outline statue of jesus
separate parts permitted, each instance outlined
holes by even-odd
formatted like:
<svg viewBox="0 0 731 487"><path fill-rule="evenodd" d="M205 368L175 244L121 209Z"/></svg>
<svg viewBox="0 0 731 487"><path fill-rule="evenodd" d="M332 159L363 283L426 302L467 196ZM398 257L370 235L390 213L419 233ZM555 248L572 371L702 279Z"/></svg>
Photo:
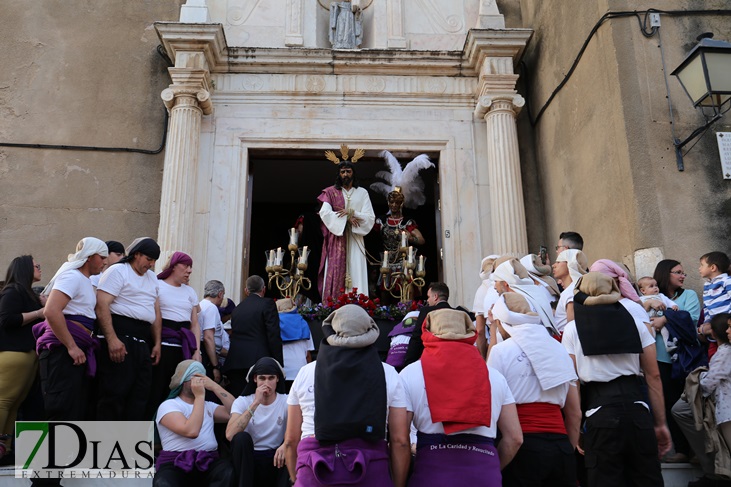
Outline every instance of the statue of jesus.
<svg viewBox="0 0 731 487"><path fill-rule="evenodd" d="M329 297L336 298L340 293L342 287L348 292L356 287L360 293L368 294L368 273L365 253L364 236L369 233L375 223L375 216L367 190L356 186L353 165L350 161L344 161L339 164L339 175L334 185L324 189L318 198L322 205L319 212L322 222L322 229L324 238L322 254L318 277L318 287L323 300Z"/></svg>

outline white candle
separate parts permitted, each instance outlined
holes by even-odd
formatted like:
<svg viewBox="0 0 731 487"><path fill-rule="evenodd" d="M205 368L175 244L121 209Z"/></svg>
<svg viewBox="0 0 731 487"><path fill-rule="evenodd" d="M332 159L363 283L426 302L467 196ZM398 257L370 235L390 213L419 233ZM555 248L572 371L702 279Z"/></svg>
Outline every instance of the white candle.
<svg viewBox="0 0 731 487"><path fill-rule="evenodd" d="M414 251L412 246L409 246L408 249L408 261L409 263L413 263L414 261Z"/></svg>
<svg viewBox="0 0 731 487"><path fill-rule="evenodd" d="M384 251L383 256L383 260L382 267L384 268L388 267L389 261L389 256L388 251Z"/></svg>
<svg viewBox="0 0 731 487"><path fill-rule="evenodd" d="M423 272L425 268L424 257L422 254L420 257L419 255L419 261L417 270Z"/></svg>
<svg viewBox="0 0 731 487"><path fill-rule="evenodd" d="M276 259L276 265L281 265L283 260L283 251L281 247L280 246L277 250Z"/></svg>
<svg viewBox="0 0 731 487"><path fill-rule="evenodd" d="M291 228L289 231L290 239L289 244L292 245L297 245L298 243L298 235L295 228Z"/></svg>
<svg viewBox="0 0 731 487"><path fill-rule="evenodd" d="M269 254L268 265L269 266L275 265L274 264L275 256L274 251L275 250L270 250Z"/></svg>
<svg viewBox="0 0 731 487"><path fill-rule="evenodd" d="M404 231L402 231L401 236L401 247L404 248L407 246L407 233Z"/></svg>

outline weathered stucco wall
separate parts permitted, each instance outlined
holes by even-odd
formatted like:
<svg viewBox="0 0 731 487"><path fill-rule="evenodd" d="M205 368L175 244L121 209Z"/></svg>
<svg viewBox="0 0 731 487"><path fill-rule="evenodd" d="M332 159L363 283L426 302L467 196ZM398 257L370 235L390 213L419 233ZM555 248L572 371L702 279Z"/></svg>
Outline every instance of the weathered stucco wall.
<svg viewBox="0 0 731 487"><path fill-rule="evenodd" d="M38 2L14 2L2 1L0 21L0 113L0 142L75 145L157 149L163 133L164 109L159 93L169 84L165 61L155 52L159 41L152 25L155 20L177 20L181 1L131 2L61 0ZM11 258L31 252L44 268L43 283L47 282L80 238L90 235L129 243L136 236L157 234L163 155L47 150L0 147L0 267L3 274Z"/></svg>
<svg viewBox="0 0 731 487"><path fill-rule="evenodd" d="M545 207L526 205L534 211L533 222L544 216L546 235L552 246L562 230L580 231L586 242L585 251L591 260L605 257L624 261L631 266L635 250L658 246L667 258L676 258L685 264L690 286L699 289L701 283L696 271L698 257L709 250L728 251L728 230L730 222L731 182L722 180L715 131L729 130L728 118L715 125L685 158L686 172L677 171L659 46L662 41L667 69L670 73L691 49L699 32L714 31L717 39L731 39L730 16L661 15L660 36L643 37L635 17L611 19L599 28L572 77L556 97L532 131L529 123L522 123L521 141L534 136L535 154L530 155L530 143L524 146L524 164L529 166L534 156L537 163L537 182ZM664 3L616 1L584 2L547 2L520 0L520 14L506 15L506 26L529 26L536 30L525 57L531 83L527 96L534 117L564 76L594 24L607 12L658 8L676 10L728 8L727 1L669 1ZM703 122L700 113L696 112L674 76L669 81L678 137L682 140Z"/></svg>

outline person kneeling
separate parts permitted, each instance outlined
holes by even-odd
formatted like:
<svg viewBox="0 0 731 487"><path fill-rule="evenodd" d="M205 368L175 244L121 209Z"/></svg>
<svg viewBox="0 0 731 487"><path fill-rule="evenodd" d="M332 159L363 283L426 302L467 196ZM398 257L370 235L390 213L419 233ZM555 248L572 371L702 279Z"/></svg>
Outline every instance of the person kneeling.
<svg viewBox="0 0 731 487"><path fill-rule="evenodd" d="M264 357L259 360L250 369L247 375L247 384L241 396L234 401L230 420L226 429L226 437L231 442L234 472L236 480L233 485L240 487L261 487L288 486L289 475L285 466L283 441L287 420L287 395L283 393L285 376L281 365L274 358Z"/></svg>
<svg viewBox="0 0 731 487"><path fill-rule="evenodd" d="M228 487L231 481L232 471L230 461L219 458L217 442L214 433L214 422L225 423L229 419L233 397L219 385L205 375L205 370L201 363L193 360L186 360L178 364L170 383L171 392L168 399L161 404L157 411L156 420L163 449L159 454L156 463L156 472L153 483L155 487L175 487L207 485L211 487ZM212 391L224 405L205 401L205 390Z"/></svg>

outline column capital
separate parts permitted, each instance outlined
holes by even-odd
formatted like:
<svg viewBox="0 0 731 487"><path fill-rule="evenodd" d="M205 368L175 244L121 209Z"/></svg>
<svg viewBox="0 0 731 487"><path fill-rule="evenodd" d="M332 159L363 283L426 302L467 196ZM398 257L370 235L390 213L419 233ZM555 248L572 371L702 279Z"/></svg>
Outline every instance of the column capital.
<svg viewBox="0 0 731 487"><path fill-rule="evenodd" d="M208 115L212 113L212 103L210 99L210 93L205 89L192 86L178 85L172 85L161 92L161 97L167 109L170 110L176 106L194 106L200 109L204 115Z"/></svg>
<svg viewBox="0 0 731 487"><path fill-rule="evenodd" d="M514 93L495 93L479 97L474 113L474 116L479 119L483 119L490 113L501 111L507 111L516 116L525 104L525 100L520 94Z"/></svg>

